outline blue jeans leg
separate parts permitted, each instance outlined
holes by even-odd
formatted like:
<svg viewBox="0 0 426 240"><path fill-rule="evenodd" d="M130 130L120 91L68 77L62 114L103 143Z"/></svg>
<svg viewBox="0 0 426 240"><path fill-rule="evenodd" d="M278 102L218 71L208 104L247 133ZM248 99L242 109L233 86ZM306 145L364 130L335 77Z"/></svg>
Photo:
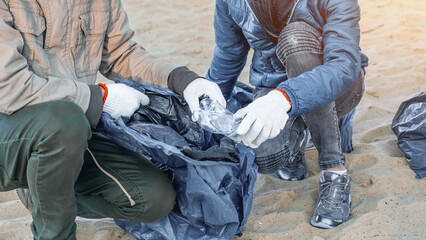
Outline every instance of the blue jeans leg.
<svg viewBox="0 0 426 240"><path fill-rule="evenodd" d="M319 153L318 161L320 169L326 169L344 166L344 158L340 142L339 119L351 112L360 101L364 88L364 74L363 70L353 85L343 94L339 98L320 109L306 114L302 116L311 134L314 143ZM318 66L323 64L323 56L318 50L322 48L320 33L314 28L303 22L296 22L286 26L281 35L290 40L286 45L289 49L284 49L286 67L289 78L295 77ZM291 39L296 39L299 41L291 41ZM317 42L312 40L317 38Z"/></svg>
<svg viewBox="0 0 426 240"><path fill-rule="evenodd" d="M270 174L275 172L288 162L292 161L302 148L305 134L304 132L306 127L302 117L298 116L296 117L289 117L284 129L279 134L277 137L268 140L261 144L258 148L254 149L256 156L255 161L258 166L259 173L266 174ZM266 95L273 88L263 88L259 89L256 89L254 93L254 99Z"/></svg>

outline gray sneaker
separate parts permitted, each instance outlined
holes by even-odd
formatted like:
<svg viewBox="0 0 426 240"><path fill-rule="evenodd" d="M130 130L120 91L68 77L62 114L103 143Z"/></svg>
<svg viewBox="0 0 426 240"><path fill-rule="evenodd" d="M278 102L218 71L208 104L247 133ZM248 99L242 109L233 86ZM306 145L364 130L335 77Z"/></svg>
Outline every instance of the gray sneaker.
<svg viewBox="0 0 426 240"><path fill-rule="evenodd" d="M29 189L18 188L16 191L18 196L20 199L23 205L31 212L31 210L33 206L33 202L30 194Z"/></svg>
<svg viewBox="0 0 426 240"><path fill-rule="evenodd" d="M329 229L333 228L349 219L351 207L351 199L350 195L351 181L350 175L345 173L341 175L331 172L325 172L320 180L320 190L319 195L313 216L310 222L314 227Z"/></svg>
<svg viewBox="0 0 426 240"><path fill-rule="evenodd" d="M306 161L304 153L299 152L295 158L292 162L288 162L278 170L277 169L276 175L281 179L287 181L299 181L304 179L308 177L308 173Z"/></svg>
<svg viewBox="0 0 426 240"><path fill-rule="evenodd" d="M292 161L288 162L285 162L281 168L276 171L275 175L279 178L286 181L299 181L304 179L308 177L309 176L308 171L308 169L305 156L305 148L307 141L309 133L307 130L304 130L302 138L300 140L298 148L298 152Z"/></svg>

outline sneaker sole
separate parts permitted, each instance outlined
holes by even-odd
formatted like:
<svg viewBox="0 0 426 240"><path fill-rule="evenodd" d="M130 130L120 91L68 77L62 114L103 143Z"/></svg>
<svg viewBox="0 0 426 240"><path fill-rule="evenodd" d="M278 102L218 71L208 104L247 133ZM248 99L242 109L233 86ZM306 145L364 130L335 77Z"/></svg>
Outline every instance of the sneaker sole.
<svg viewBox="0 0 426 240"><path fill-rule="evenodd" d="M307 171L304 175L299 178L295 177L289 178L284 178L280 175L278 176L281 180L288 181L300 181L308 178L309 177L309 173Z"/></svg>
<svg viewBox="0 0 426 240"><path fill-rule="evenodd" d="M310 224L315 227L325 229L331 229L335 228L335 226L331 226L321 222L317 222L313 219L315 218L313 216L310 221Z"/></svg>
<svg viewBox="0 0 426 240"><path fill-rule="evenodd" d="M343 223L347 222L350 218L350 217L344 221L340 223L336 224L338 225L333 226L320 222L315 221L315 216L312 216L311 221L310 219L310 224L313 226L324 229L332 229ZM350 207L352 204L351 199L351 195L349 195L349 201Z"/></svg>

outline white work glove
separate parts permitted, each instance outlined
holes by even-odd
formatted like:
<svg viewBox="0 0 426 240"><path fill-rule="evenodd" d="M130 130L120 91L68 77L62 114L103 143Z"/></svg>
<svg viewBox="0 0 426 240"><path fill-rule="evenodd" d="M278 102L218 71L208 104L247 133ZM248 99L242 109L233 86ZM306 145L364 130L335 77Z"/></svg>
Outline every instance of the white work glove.
<svg viewBox="0 0 426 240"><path fill-rule="evenodd" d="M103 111L110 114L114 119L116 119L122 116L129 117L134 114L135 111L139 109L140 105L146 105L149 103L149 99L146 95L135 89L124 84L119 83L117 84L109 84L103 85L104 89L106 86L106 97L105 102L103 107Z"/></svg>
<svg viewBox="0 0 426 240"><path fill-rule="evenodd" d="M266 95L258 98L246 107L236 112L234 116L235 119L242 119L242 120L236 131L237 135L232 138L238 142L240 141L247 146L252 148L256 148L266 140L276 137L284 127L288 119L288 115L287 113L291 107L290 103L286 98L283 93L277 90L272 90Z"/></svg>
<svg viewBox="0 0 426 240"><path fill-rule="evenodd" d="M216 83L210 81L203 78L198 78L193 81L185 88L183 92L183 96L189 107L192 113L192 120L197 121L199 116L197 114L200 107L200 103L199 105L200 100L199 98L204 95L205 97L209 97L212 101L216 101L226 109L226 102L221 91L219 87Z"/></svg>

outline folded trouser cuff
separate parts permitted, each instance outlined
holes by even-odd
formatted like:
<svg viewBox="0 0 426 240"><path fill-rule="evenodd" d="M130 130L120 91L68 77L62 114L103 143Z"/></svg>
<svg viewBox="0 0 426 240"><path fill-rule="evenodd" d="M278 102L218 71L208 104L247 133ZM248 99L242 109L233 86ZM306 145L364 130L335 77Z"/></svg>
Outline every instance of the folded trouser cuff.
<svg viewBox="0 0 426 240"><path fill-rule="evenodd" d="M290 152L287 146L285 146L282 150L273 154L267 156L261 157L257 157L256 156L255 161L258 167L258 172L264 174L270 174L276 172L282 166L286 163L285 162L291 159Z"/></svg>

